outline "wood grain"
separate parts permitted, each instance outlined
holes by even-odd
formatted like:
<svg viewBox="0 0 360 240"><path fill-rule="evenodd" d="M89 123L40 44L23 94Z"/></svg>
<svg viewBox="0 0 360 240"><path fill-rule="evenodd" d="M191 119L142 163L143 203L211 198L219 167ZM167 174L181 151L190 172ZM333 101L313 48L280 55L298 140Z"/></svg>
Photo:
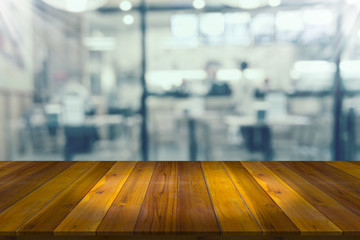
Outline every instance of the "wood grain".
<svg viewBox="0 0 360 240"><path fill-rule="evenodd" d="M342 230L327 218L296 192L264 165L260 162L242 162L243 165L261 186L277 204L298 228L301 230L302 234L312 234L317 232L326 233L342 234Z"/></svg>
<svg viewBox="0 0 360 240"><path fill-rule="evenodd" d="M16 163L16 165L20 165L22 167L18 168L17 169L16 167L17 171L12 171L0 177L0 191L10 186L19 182L23 179L27 178L29 176L35 175L37 172L42 170L48 167L49 166L57 164L54 162L38 162L40 163L32 162L25 162L25 164L21 162L20 163Z"/></svg>
<svg viewBox="0 0 360 240"><path fill-rule="evenodd" d="M92 166L92 167L76 180L67 188L53 199L52 201L43 208L24 224L16 231L20 234L25 233L52 233L59 224L90 190L105 174L116 162L98 162Z"/></svg>
<svg viewBox="0 0 360 240"><path fill-rule="evenodd" d="M201 162L202 167L209 192L216 215L222 232L245 234L257 233L261 232L261 230L248 208L242 199L222 165L221 162Z"/></svg>
<svg viewBox="0 0 360 240"><path fill-rule="evenodd" d="M5 162L5 165L0 166L0 177L1 177L19 169L25 166L25 165L29 165L29 162ZM9 176L7 179L8 179L7 183L9 183L10 179Z"/></svg>
<svg viewBox="0 0 360 240"><path fill-rule="evenodd" d="M109 239L118 240L359 240L358 236L333 236L329 235L319 236L300 236L286 235L282 236L260 235L230 235L208 236L196 235L198 236L180 235L166 235L162 236L156 235L145 235L123 236L117 236L111 235L83 236L79 235L73 236L61 236L57 235L53 236L43 235L27 235L23 236L18 236L15 240L111 240ZM0 236L0 240L14 240L14 238L1 238Z"/></svg>
<svg viewBox="0 0 360 240"><path fill-rule="evenodd" d="M306 163L306 166L310 167L314 169L323 176L327 179L327 182L333 182L338 184L349 190L355 195L360 198L360 179L358 179L343 171L340 171L334 167L324 162L312 161Z"/></svg>
<svg viewBox="0 0 360 240"><path fill-rule="evenodd" d="M194 233L214 233L219 232L219 229L217 221L204 178L200 162L183 162L178 165L178 231L189 234Z"/></svg>
<svg viewBox="0 0 360 240"><path fill-rule="evenodd" d="M360 193L359 162L97 162L0 162L0 205L3 209L0 213L0 239L16 239L20 240L51 239L57 240L84 239L102 240L109 239L212 239L272 239L325 239L358 239L360 235Z"/></svg>
<svg viewBox="0 0 360 240"><path fill-rule="evenodd" d="M133 171L126 182L111 206L105 217L97 230L97 233L107 234L114 233L131 233L134 231L135 227L145 196L147 190L153 173L156 162L138 162L135 167Z"/></svg>
<svg viewBox="0 0 360 240"><path fill-rule="evenodd" d="M265 165L285 182L305 199L321 212L328 218L344 231L344 234L352 233L360 231L360 217L335 200L331 197L291 170L281 163L279 162L264 162L264 166Z"/></svg>
<svg viewBox="0 0 360 240"><path fill-rule="evenodd" d="M348 189L338 182L333 180L332 175L328 175L321 172L317 169L308 164L308 162L283 162L283 164L307 180L313 185L320 189L356 214L360 216L360 198L350 190ZM339 174L339 170L335 172L335 175Z"/></svg>
<svg viewBox="0 0 360 240"><path fill-rule="evenodd" d="M0 194L1 198L0 205L0 212L4 210L11 205L28 194L33 191L44 183L64 170L74 164L74 162L48 162L32 163L30 162L29 164L17 169L17 171L12 172L0 178Z"/></svg>
<svg viewBox="0 0 360 240"><path fill-rule="evenodd" d="M360 161L349 161L349 163L354 164L352 165L360 166Z"/></svg>
<svg viewBox="0 0 360 240"><path fill-rule="evenodd" d="M137 162L117 162L99 181L59 225L53 232L57 234L69 233L90 234L94 234L111 205L113 201L121 189Z"/></svg>
<svg viewBox="0 0 360 240"><path fill-rule="evenodd" d="M95 164L93 162L78 162L50 180L40 187L2 212L0 214L0 232L4 233L8 233L12 234L28 219L68 186L74 181L90 167ZM16 215L16 218L13 216Z"/></svg>
<svg viewBox="0 0 360 240"><path fill-rule="evenodd" d="M157 162L142 208L134 232L143 233L167 234L176 232L176 228L177 220L176 222L177 204L177 162Z"/></svg>
<svg viewBox="0 0 360 240"><path fill-rule="evenodd" d="M240 192L245 202L249 208L262 229L266 233L274 233L279 232L286 233L290 234L299 233L299 230L289 218L260 186L244 167L242 165L240 162L223 162L224 166L239 192Z"/></svg>
<svg viewBox="0 0 360 240"><path fill-rule="evenodd" d="M161 236L157 235L138 235L130 236L98 235L88 236L84 235L62 236L56 235L52 236L48 235L25 235L16 237L16 240L359 240L359 236L333 236L329 235L317 236L301 236L285 235L281 236L263 235L234 235L204 236L200 234L194 236L190 235L165 235ZM0 235L0 240L14 240L14 238L10 237L3 238L2 239Z"/></svg>
<svg viewBox="0 0 360 240"><path fill-rule="evenodd" d="M0 168L1 168L10 163L12 162L10 161L0 161Z"/></svg>
<svg viewBox="0 0 360 240"><path fill-rule="evenodd" d="M349 174L356 178L360 179L360 166L357 165L352 163L353 162L335 161L327 161L326 163Z"/></svg>
<svg viewBox="0 0 360 240"><path fill-rule="evenodd" d="M5 167L7 165L13 162L11 161L0 161L0 169Z"/></svg>

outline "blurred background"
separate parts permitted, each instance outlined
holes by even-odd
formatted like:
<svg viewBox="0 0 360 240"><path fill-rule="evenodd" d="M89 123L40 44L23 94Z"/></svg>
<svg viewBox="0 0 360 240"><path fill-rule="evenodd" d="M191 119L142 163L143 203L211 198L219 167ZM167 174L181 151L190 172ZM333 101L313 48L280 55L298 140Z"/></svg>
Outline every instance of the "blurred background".
<svg viewBox="0 0 360 240"><path fill-rule="evenodd" d="M0 160L360 160L360 22L359 18L360 4L357 0L97 0L0 0Z"/></svg>

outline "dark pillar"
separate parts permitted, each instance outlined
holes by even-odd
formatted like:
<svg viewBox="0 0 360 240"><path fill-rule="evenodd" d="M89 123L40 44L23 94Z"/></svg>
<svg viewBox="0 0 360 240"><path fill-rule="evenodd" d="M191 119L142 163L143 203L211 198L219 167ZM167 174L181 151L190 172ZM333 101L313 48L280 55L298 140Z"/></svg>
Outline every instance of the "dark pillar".
<svg viewBox="0 0 360 240"><path fill-rule="evenodd" d="M141 67L141 81L143 92L142 91L141 102L141 107L140 112L142 116L141 131L140 141L141 149L142 160L144 161L148 161L149 160L148 153L149 152L148 145L148 141L147 118L147 110L146 103L147 93L146 78L145 80L146 74L146 4L145 0L142 0L141 3L140 11L141 15L141 42L142 54Z"/></svg>
<svg viewBox="0 0 360 240"><path fill-rule="evenodd" d="M343 93L343 89L341 75L340 67L343 44L343 39L342 28L343 18L341 10L340 3L338 9L340 10L338 13L336 32L336 40L337 38L335 49L336 58L335 60L336 66L336 70L334 82L333 93L334 108L333 113L334 113L333 138L333 153L332 160L344 160L343 157L343 143L341 135L342 135L342 111Z"/></svg>
<svg viewBox="0 0 360 240"><path fill-rule="evenodd" d="M196 121L194 118L190 117L188 119L188 133L189 141L188 139L189 147L189 160L192 161L196 161L197 159L197 150L196 131Z"/></svg>
<svg viewBox="0 0 360 240"><path fill-rule="evenodd" d="M342 130L342 110L343 94L341 81L340 64L340 56L338 56L336 62L337 67L336 71L334 89L334 112L333 141L333 159L331 160L347 160L342 158L345 156L343 155L343 151Z"/></svg>

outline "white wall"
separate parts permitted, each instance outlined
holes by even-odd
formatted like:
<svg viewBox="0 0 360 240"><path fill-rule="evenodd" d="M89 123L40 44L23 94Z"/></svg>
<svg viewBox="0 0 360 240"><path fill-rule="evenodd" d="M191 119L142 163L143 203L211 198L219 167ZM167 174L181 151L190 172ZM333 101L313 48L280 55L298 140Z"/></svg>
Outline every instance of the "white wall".
<svg viewBox="0 0 360 240"><path fill-rule="evenodd" d="M1 0L1 9L0 13L2 22L1 39L3 47L0 53L0 89L4 90L28 92L33 90L33 70L32 51L33 47L32 34L32 1L23 1ZM23 66L17 65L14 59L17 57L23 61ZM18 45L12 43L16 41Z"/></svg>
<svg viewBox="0 0 360 240"><path fill-rule="evenodd" d="M12 144L10 143L14 133L11 124L21 117L22 112L23 102L31 100L31 96L34 87L33 80L33 36L32 13L32 1L23 1L1 0L0 5L0 42L3 46L0 46L0 130L1 134L0 139L0 160L11 160L11 148Z"/></svg>

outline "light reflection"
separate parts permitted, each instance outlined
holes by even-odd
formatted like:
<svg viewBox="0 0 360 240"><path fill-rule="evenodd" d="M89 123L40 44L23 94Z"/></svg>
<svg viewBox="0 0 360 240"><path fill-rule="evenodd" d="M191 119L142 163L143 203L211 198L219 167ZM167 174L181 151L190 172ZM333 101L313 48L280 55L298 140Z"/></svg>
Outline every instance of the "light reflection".
<svg viewBox="0 0 360 240"><path fill-rule="evenodd" d="M206 2L203 0L194 0L193 3L193 7L196 9L202 9L206 6Z"/></svg>
<svg viewBox="0 0 360 240"><path fill-rule="evenodd" d="M132 8L132 3L130 1L126 0L125 0L121 2L120 1L119 8L123 11L130 11Z"/></svg>
<svg viewBox="0 0 360 240"><path fill-rule="evenodd" d="M129 15L125 15L123 18L123 20L124 24L129 25L133 24L135 20L133 16L128 14Z"/></svg>
<svg viewBox="0 0 360 240"><path fill-rule="evenodd" d="M277 7L281 5L281 0L269 0L269 6L273 7Z"/></svg>

